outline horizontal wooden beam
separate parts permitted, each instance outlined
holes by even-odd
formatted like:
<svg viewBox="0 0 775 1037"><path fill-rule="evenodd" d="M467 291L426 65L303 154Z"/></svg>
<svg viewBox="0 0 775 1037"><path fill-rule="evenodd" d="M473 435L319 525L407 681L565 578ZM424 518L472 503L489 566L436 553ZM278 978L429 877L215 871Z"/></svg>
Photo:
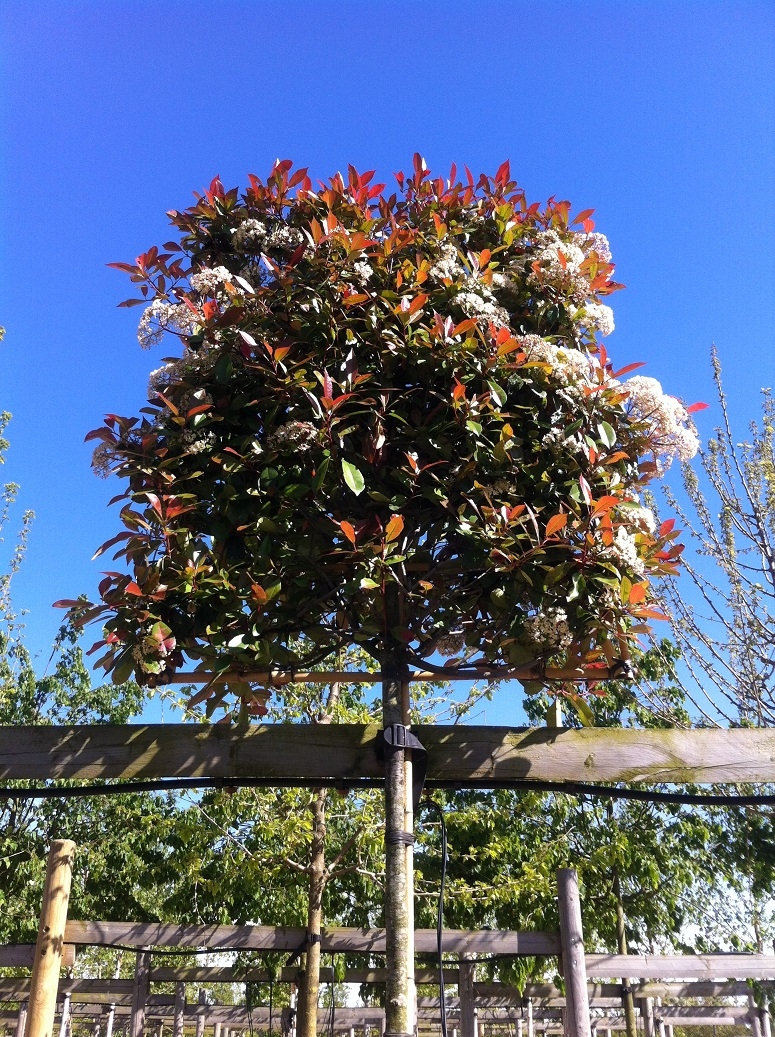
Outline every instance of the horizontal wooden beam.
<svg viewBox="0 0 775 1037"><path fill-rule="evenodd" d="M13 944L11 945L0 945L0 968L32 968L35 948L35 944ZM62 968L71 968L75 963L75 946L65 945L62 956Z"/></svg>
<svg viewBox="0 0 775 1037"><path fill-rule="evenodd" d="M168 967L151 968L150 978L152 983L181 982L204 985L219 983L242 983L246 982L267 983L271 980L277 983L297 983L299 978L299 967L285 967L277 974L272 974L266 969L258 968L242 969L231 966L188 966ZM349 968L344 971L341 981L347 983L362 983L385 984L387 970L378 968ZM419 984L437 984L439 977L438 968L417 967L415 971L415 982ZM444 969L444 984L455 985L458 981L458 968L448 967ZM335 977L333 968L323 965L320 969L320 980L324 983L332 982Z"/></svg>
<svg viewBox="0 0 775 1037"><path fill-rule="evenodd" d="M66 993L75 998L97 996L108 999L126 996L131 996L134 984L132 980L77 978L79 979L61 978L58 987L59 997ZM23 999L28 996L31 982L29 977L0 977L0 999Z"/></svg>
<svg viewBox="0 0 775 1037"><path fill-rule="evenodd" d="M120 944L137 948L170 947L271 950L294 951L304 946L306 931L299 927L243 926L220 925L208 926L149 923L69 920L65 930L66 943L102 946ZM443 930L444 952L522 955L557 955L559 951L559 938L556 934L536 932ZM323 952L385 953L385 931L337 927L322 929L321 948ZM418 953L436 953L436 929L417 929L415 933L415 948Z"/></svg>
<svg viewBox="0 0 775 1037"><path fill-rule="evenodd" d="M378 725L336 725L253 724L246 730L230 725L165 724L161 725L24 726L0 727L0 779L139 779L182 778L241 779L309 786L324 783L342 786L365 779L379 782L384 771L375 751ZM548 728L524 729L459 725L416 727L415 732L428 751L428 781L462 787L488 787L494 784L515 784L526 779L556 782L775 782L775 729L649 730L598 728L580 730Z"/></svg>
<svg viewBox="0 0 775 1037"><path fill-rule="evenodd" d="M587 975L597 979L631 975L644 979L690 979L697 978L710 980L723 979L775 979L775 955L737 954L670 956L642 955L586 954Z"/></svg>

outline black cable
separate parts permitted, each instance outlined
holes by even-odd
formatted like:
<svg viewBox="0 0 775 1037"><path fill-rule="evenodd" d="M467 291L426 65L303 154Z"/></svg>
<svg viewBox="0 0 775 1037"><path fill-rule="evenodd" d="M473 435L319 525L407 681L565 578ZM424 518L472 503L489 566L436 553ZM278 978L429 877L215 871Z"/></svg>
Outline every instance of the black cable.
<svg viewBox="0 0 775 1037"><path fill-rule="evenodd" d="M0 787L0 799L24 800L91 797L155 791L170 791L188 789L280 788L330 787L337 788L383 788L385 779L377 778L346 779L336 778L241 778L181 778L144 780L98 785L61 787L43 786L20 788ZM603 798L683 805L744 807L758 805L775 807L775 795L741 795L658 792L642 789L578 782L554 782L531 779L505 780L481 780L427 779L425 785L426 789L534 791L576 796L593 796Z"/></svg>
<svg viewBox="0 0 775 1037"><path fill-rule="evenodd" d="M439 982L439 991L441 1026L442 1037L447 1037L447 1025L443 953L443 909L448 855L446 826L443 808L436 800L428 798L423 800L423 804L433 808L439 817L441 832L441 868L439 894L437 902L437 947Z"/></svg>

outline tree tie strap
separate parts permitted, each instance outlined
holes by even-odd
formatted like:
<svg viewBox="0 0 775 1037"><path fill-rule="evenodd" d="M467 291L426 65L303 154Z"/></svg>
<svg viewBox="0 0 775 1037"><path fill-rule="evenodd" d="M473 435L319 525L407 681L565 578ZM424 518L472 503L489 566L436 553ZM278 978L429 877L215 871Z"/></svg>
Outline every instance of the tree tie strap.
<svg viewBox="0 0 775 1037"><path fill-rule="evenodd" d="M413 772L412 792L414 811L418 809L424 786L428 763L428 754L426 749L415 735L403 724L395 723L388 726L382 731L378 732L376 744L376 751L378 760L383 763L390 754L407 749L412 752Z"/></svg>
<svg viewBox="0 0 775 1037"><path fill-rule="evenodd" d="M402 844L406 846L413 846L415 842L415 838L412 833L398 830L387 830L385 836L385 840L386 844Z"/></svg>

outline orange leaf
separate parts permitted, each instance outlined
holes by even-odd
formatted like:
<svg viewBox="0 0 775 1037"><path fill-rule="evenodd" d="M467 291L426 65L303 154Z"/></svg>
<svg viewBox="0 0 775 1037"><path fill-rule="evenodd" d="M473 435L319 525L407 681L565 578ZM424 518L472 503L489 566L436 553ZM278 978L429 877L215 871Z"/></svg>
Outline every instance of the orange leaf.
<svg viewBox="0 0 775 1037"><path fill-rule="evenodd" d="M546 537L550 536L556 532L566 527L568 515L561 512L549 519L546 528Z"/></svg>
<svg viewBox="0 0 775 1037"><path fill-rule="evenodd" d="M339 525L342 532L351 544L355 547L356 541L356 534L353 526L348 521L341 521Z"/></svg>
<svg viewBox="0 0 775 1037"><path fill-rule="evenodd" d="M648 583L642 582L632 586L629 597L629 602L632 604L637 604L645 600L648 588Z"/></svg>
<svg viewBox="0 0 775 1037"><path fill-rule="evenodd" d="M387 524L386 531L385 541L390 542L396 539L400 534L404 527L404 521L402 516L398 515L394 515Z"/></svg>
<svg viewBox="0 0 775 1037"><path fill-rule="evenodd" d="M251 584L251 595L255 601L256 601L260 604L264 604L268 601L268 596L265 590L259 584Z"/></svg>

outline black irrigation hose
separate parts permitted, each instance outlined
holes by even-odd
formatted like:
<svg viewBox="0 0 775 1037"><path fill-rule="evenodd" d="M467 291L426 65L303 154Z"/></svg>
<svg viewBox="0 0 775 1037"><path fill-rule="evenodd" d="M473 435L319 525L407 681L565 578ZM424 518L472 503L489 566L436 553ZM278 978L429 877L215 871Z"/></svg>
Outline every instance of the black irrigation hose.
<svg viewBox="0 0 775 1037"><path fill-rule="evenodd" d="M628 788L581 782L554 782L529 779L473 782L439 779L427 779L425 789L536 791L575 796L591 796L607 799L618 799L678 805L696 805L740 807L760 805L775 806L775 795L735 795L704 793L686 793L658 792L640 788ZM181 778L142 780L101 785L87 785L63 787L41 786L22 788L0 787L0 799L20 800L81 798L156 791L170 791L188 789L215 789L301 787L312 787L313 779L241 778ZM328 779L315 777L314 787L332 787L346 791L358 788L381 788L385 784L382 778Z"/></svg>

